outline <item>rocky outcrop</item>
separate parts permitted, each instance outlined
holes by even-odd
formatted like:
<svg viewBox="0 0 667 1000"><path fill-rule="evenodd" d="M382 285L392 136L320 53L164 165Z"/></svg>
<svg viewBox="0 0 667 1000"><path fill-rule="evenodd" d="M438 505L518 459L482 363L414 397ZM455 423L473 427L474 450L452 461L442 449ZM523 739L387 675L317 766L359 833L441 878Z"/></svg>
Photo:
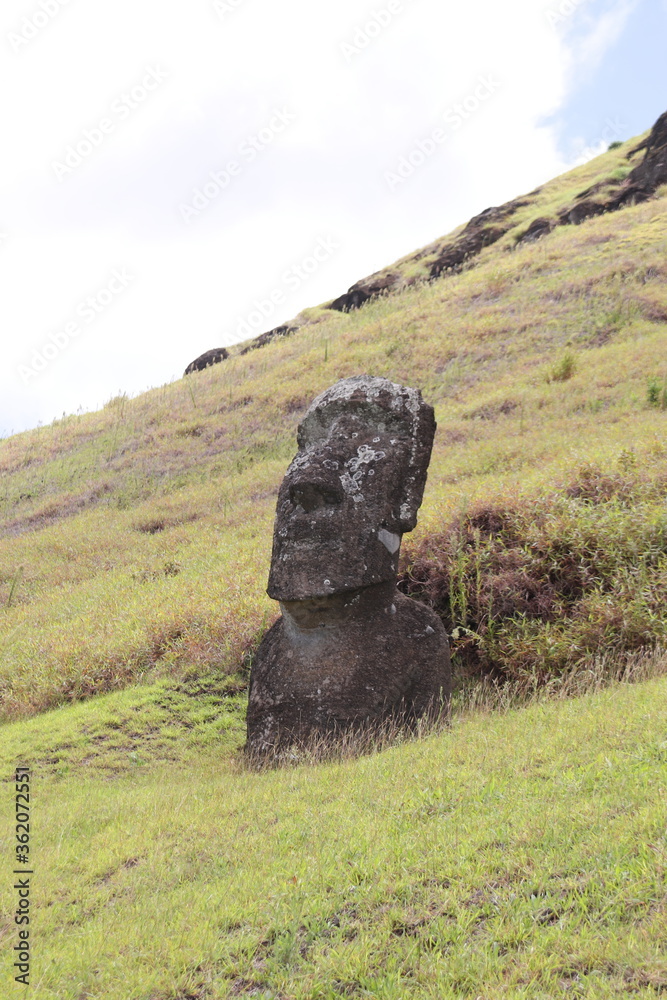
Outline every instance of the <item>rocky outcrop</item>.
<svg viewBox="0 0 667 1000"><path fill-rule="evenodd" d="M251 340L239 351L239 355L245 355L254 350L260 348L277 339L291 335L301 327L304 323L298 319L290 323L282 325L264 333ZM229 358L229 351L225 348L219 348L208 351L196 359L186 368L184 375L199 371Z"/></svg>
<svg viewBox="0 0 667 1000"><path fill-rule="evenodd" d="M213 349L206 352L189 364L185 370L184 375L190 374L196 371L200 371L229 358L229 351L223 347L221 348Z"/></svg>
<svg viewBox="0 0 667 1000"><path fill-rule="evenodd" d="M545 217L539 217L531 222L527 229L517 238L517 244L533 242L550 233L557 224L555 220Z"/></svg>
<svg viewBox="0 0 667 1000"><path fill-rule="evenodd" d="M413 255L404 263L417 262L427 257L433 257L426 280L436 279L446 272L458 272L465 263L478 254L483 248L497 242L511 227L510 218L519 209L528 205L529 201L518 199L503 205L489 208L471 219L459 236L451 241L434 243ZM347 312L357 309L370 300L395 291L413 283L420 279L407 279L399 270L383 270L363 279L351 286L345 294L337 298L329 305L330 309Z"/></svg>
<svg viewBox="0 0 667 1000"><path fill-rule="evenodd" d="M433 411L415 390L366 375L340 380L313 402L298 430L298 452L283 481L278 500L268 594L280 603L282 616L263 638L252 667L248 711L248 751L263 754L292 744L393 719L409 723L422 716L436 717L447 710L451 683L447 637L438 617L431 610L400 595L395 587L402 535L414 528L422 498L435 429Z"/></svg>
<svg viewBox="0 0 667 1000"><path fill-rule="evenodd" d="M503 205L489 208L471 219L457 239L443 248L430 267L430 279L436 279L446 272L458 272L465 263L504 236L514 226L513 217L517 211L531 204L527 199L515 199Z"/></svg>
<svg viewBox="0 0 667 1000"><path fill-rule="evenodd" d="M403 279L398 272L390 271L380 271L352 285L346 293L336 299L330 304L329 308L342 312L347 312L357 309L366 302L371 299L396 290Z"/></svg>
<svg viewBox="0 0 667 1000"><path fill-rule="evenodd" d="M451 244L445 246L431 266L429 274L431 279L439 278L443 273L460 271L463 265L471 258L477 255L484 248L498 241L508 230L510 226L483 226L469 231L465 230L461 237Z"/></svg>
<svg viewBox="0 0 667 1000"><path fill-rule="evenodd" d="M559 224L578 224L587 219L648 200L660 186L667 183L667 111L656 122L646 140L631 150L629 156L633 157L638 153L644 150L644 158L629 174L623 181L614 182L610 181L600 183L580 193L574 204L559 215Z"/></svg>
<svg viewBox="0 0 667 1000"><path fill-rule="evenodd" d="M485 248L497 242L516 225L515 214L532 203L531 199L541 192L539 186L527 196L486 210L474 217L456 237L434 242L401 262L405 266L425 260L427 269L424 275L407 277L399 265L379 271L354 283L345 293L332 301L327 308L341 312L350 312L381 296L397 292L412 284L437 279L448 273L457 273L474 259ZM556 218L539 217L531 221L527 228L516 237L515 246L531 243L551 233L557 226L578 224L602 214L645 201L662 185L667 183L667 111L656 122L648 137L628 153L630 160L644 151L643 159L624 180L608 179L595 184L579 194L572 204L561 210ZM249 341L239 353L246 354L281 337L291 335L303 324L295 322L281 325ZM204 354L188 367L186 373L225 359L225 348Z"/></svg>
<svg viewBox="0 0 667 1000"><path fill-rule="evenodd" d="M590 218L647 200L663 184L667 183L667 111L656 122L648 138L629 152L629 158L644 150L644 158L623 181L608 180L595 185L580 194L573 204L561 211L556 219L540 217L532 221L528 227L516 240L517 245L533 242L552 232L556 226L580 223ZM540 187L525 198L487 209L471 220L458 237L444 242L436 242L413 255L406 263L432 257L426 281L437 279L448 273L457 273L486 247L498 241L513 227L512 218L516 211L531 204L530 198L540 193ZM378 272L352 285L348 292L333 301L328 308L346 312L359 308L372 298L398 290L416 280L406 281L398 270Z"/></svg>
<svg viewBox="0 0 667 1000"><path fill-rule="evenodd" d="M262 334L250 341L239 353L241 356L247 354L253 350L260 348L277 339L290 335L300 328L300 324L296 323L282 325Z"/></svg>
<svg viewBox="0 0 667 1000"><path fill-rule="evenodd" d="M660 186L667 183L667 111L660 117L654 125L648 138L645 143L645 155L643 160L629 175L626 182L627 187L637 192L642 192L648 196L652 195Z"/></svg>
<svg viewBox="0 0 667 1000"><path fill-rule="evenodd" d="M592 218L602 214L609 210L609 202L605 201L598 201L591 199L585 199L578 202L561 212L558 218L558 225L565 225L570 224L577 225L589 218Z"/></svg>

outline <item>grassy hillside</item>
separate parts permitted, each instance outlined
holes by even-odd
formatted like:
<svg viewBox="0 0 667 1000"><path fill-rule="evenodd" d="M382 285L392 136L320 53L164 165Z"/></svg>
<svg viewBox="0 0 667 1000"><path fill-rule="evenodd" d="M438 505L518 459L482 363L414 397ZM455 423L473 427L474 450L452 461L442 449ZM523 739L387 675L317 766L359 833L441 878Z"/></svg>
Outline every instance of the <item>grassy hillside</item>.
<svg viewBox="0 0 667 1000"><path fill-rule="evenodd" d="M611 188L626 175L635 140L517 200L504 233L461 267L424 282L459 232L392 266L392 291L347 314L322 306L304 311L299 331L134 399L114 398L98 413L74 416L0 442L0 753L5 783L16 763L30 763L34 774L35 951L31 995L38 1000L206 1000L244 995L290 999L349 997L517 998L655 996L665 990L665 682L667 629L667 189L643 203L555 229L536 242L519 241L536 218L560 218L581 192ZM255 774L242 763L246 680L254 648L278 610L265 594L276 493L295 446L295 429L311 399L335 380L364 371L418 387L435 407L439 426L419 526L404 544L401 587L438 609L451 636L458 689L452 730L355 760ZM505 697L581 690L634 672L649 681L495 714L470 710L491 682L506 682ZM4 914L13 914L14 894L7 879L0 888ZM15 926L8 915L0 920L2 943L14 944ZM0 993L13 996L8 974Z"/></svg>
<svg viewBox="0 0 667 1000"><path fill-rule="evenodd" d="M131 400L117 397L98 413L71 417L0 442L1 497L0 548L0 695L4 717L12 718L149 677L224 670L233 674L276 609L264 594L276 490L295 445L295 428L311 398L338 378L363 371L419 386L435 408L439 426L421 519L412 546L479 506L519 507L546 493L563 492L583 477L621 476L626 486L607 493L620 523L630 495L657 553L654 565L664 586L662 490L667 472L665 439L667 282L667 196L555 231L538 242L514 246L511 234L484 250L467 270L375 300L349 315L320 308L297 334ZM538 197L569 205L573 193L612 173L625 152L621 147L544 187ZM654 597L640 615L647 642L661 637L664 623L651 621ZM571 496L570 521L591 517L587 498Z"/></svg>
<svg viewBox="0 0 667 1000"><path fill-rule="evenodd" d="M70 745L57 764L43 763L33 789L36 881L33 982L29 995L41 1000L202 1000L246 996L308 1000L346 997L545 1000L557 997L657 997L667 989L667 937L665 803L667 796L667 680L620 686L579 700L548 702L517 711L458 717L450 732L343 763L254 774L245 771L221 740L213 743L196 734L197 757L181 734L167 766L136 756L119 767L118 746L96 756L81 757L81 727L102 730L117 718L116 744L128 741L131 706L126 692L81 705L7 727L7 744L16 755L39 754L57 731ZM137 719L157 721L154 694L135 692ZM4 914L12 912L14 897L5 879L1 893ZM239 739L239 724L223 712L218 719ZM24 996L23 988L11 990L4 970L3 997ZM11 944L14 926L4 917L2 937Z"/></svg>

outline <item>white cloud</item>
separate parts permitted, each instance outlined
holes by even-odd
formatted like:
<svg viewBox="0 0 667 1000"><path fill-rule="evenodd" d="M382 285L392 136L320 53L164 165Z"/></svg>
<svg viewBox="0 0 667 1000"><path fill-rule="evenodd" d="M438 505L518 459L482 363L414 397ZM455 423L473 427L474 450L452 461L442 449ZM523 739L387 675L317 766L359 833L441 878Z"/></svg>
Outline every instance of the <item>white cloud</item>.
<svg viewBox="0 0 667 1000"><path fill-rule="evenodd" d="M197 353L234 340L238 324L259 298L281 285L282 272L303 258L319 237L334 236L341 246L298 291L293 289L266 328L340 292L358 278L442 234L481 209L530 189L563 169L554 134L539 123L561 106L569 89L570 43L547 23L546 5L529 0L443 5L437 0L402 0L400 12L349 62L340 45L389 1L361 6L354 0L316 6L311 0L246 0L221 17L210 0L168 6L161 0L122 0L103 6L72 0L17 53L6 37L40 6L23 0L5 0L0 25L7 47L0 71L2 92L13 95L0 109L5 152L0 165L5 214L0 220L0 276L6 289L0 300L0 434L77 408L98 406L120 389L135 392L178 376ZM87 332L26 387L16 367L66 321L82 297L102 285L113 268L123 265L136 273L136 282ZM383 178L387 167L440 122L445 111L471 93L482 75L496 77L501 86L414 178L393 195ZM255 157L189 226L178 209L214 173L239 156L244 140L266 128L276 108L288 108L296 120ZM574 45L575 60L598 58L628 16L625 2ZM58 182L51 163L110 116L114 127L73 172ZM148 68L160 66L169 77L122 120L113 114L114 103L140 83Z"/></svg>
<svg viewBox="0 0 667 1000"><path fill-rule="evenodd" d="M579 76L590 78L597 69L610 48L618 41L631 15L637 7L639 0L615 0L610 9L600 14L593 14L584 7L572 19L572 28L573 34L569 41L572 66Z"/></svg>

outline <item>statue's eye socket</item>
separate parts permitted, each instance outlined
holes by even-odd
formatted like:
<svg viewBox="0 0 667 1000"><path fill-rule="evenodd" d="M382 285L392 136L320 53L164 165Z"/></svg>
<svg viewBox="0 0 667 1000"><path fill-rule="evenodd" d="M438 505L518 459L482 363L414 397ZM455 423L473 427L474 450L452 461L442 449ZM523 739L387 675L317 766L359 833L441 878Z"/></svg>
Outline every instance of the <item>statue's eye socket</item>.
<svg viewBox="0 0 667 1000"><path fill-rule="evenodd" d="M290 498L293 504L301 507L307 512L328 506L334 506L341 503L343 499L343 493L334 488L320 484L308 483L291 485L290 490Z"/></svg>

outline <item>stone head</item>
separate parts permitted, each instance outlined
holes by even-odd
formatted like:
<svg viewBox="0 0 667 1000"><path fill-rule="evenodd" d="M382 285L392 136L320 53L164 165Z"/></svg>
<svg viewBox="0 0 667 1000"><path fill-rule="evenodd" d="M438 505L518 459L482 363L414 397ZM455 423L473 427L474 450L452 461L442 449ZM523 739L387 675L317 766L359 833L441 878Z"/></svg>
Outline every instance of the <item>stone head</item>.
<svg viewBox="0 0 667 1000"><path fill-rule="evenodd" d="M401 386L382 378L361 375L341 380L314 400L298 429L298 450L279 491L268 596L283 602L329 596L389 581L396 577L402 534L414 529L421 504L436 425L432 408L422 400L419 390Z"/></svg>

